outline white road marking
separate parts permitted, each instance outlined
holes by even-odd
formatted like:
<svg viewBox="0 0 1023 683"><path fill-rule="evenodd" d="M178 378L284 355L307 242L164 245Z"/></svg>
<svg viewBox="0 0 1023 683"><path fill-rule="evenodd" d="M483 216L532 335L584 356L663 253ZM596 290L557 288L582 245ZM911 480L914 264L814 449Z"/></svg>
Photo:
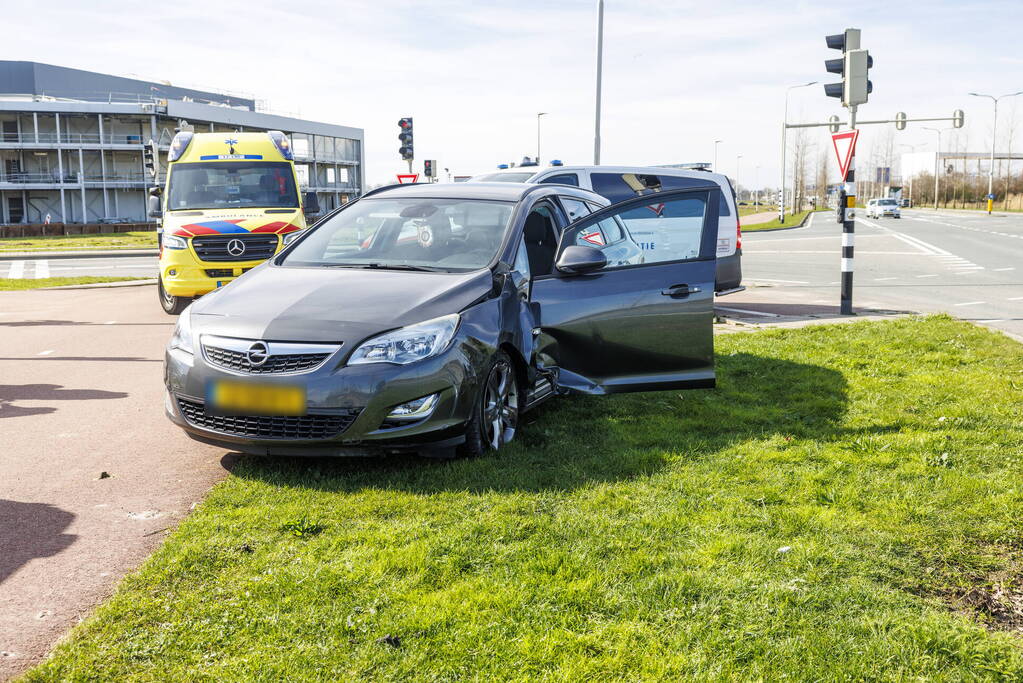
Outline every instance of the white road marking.
<svg viewBox="0 0 1023 683"><path fill-rule="evenodd" d="M116 323L118 321L114 320L110 320L103 323L105 325L111 325Z"/></svg>
<svg viewBox="0 0 1023 683"><path fill-rule="evenodd" d="M36 355L43 356L53 354L54 350L45 350L41 352Z"/></svg>
<svg viewBox="0 0 1023 683"><path fill-rule="evenodd" d="M781 317L777 314L754 311L743 309L720 307L720 306L716 309L727 311L765 317Z"/></svg>
<svg viewBox="0 0 1023 683"><path fill-rule="evenodd" d="M19 279L24 277L24 273L25 261L18 260L11 263L10 269L8 274L8 278L13 279Z"/></svg>
<svg viewBox="0 0 1023 683"><path fill-rule="evenodd" d="M1002 322L1005 320L1003 319L987 319L983 320L979 320L976 322L983 323L991 323Z"/></svg>
<svg viewBox="0 0 1023 683"><path fill-rule="evenodd" d="M964 306L979 305L987 303L984 301L973 301L971 302L965 302L954 304L956 306Z"/></svg>
<svg viewBox="0 0 1023 683"><path fill-rule="evenodd" d="M894 277L886 277L882 278L874 278L874 280L879 282L884 281L896 280L898 278Z"/></svg>
<svg viewBox="0 0 1023 683"><path fill-rule="evenodd" d="M918 275L915 277L920 278L928 278L937 277L940 275L936 274L927 274L923 275Z"/></svg>
<svg viewBox="0 0 1023 683"><path fill-rule="evenodd" d="M50 278L49 265L48 260L35 260L34 263L35 267L35 271L34 275L35 279Z"/></svg>
<svg viewBox="0 0 1023 683"><path fill-rule="evenodd" d="M1006 300L1013 301L1023 300L1023 297L1011 297Z"/></svg>
<svg viewBox="0 0 1023 683"><path fill-rule="evenodd" d="M777 279L761 278L750 278L756 281L773 282L785 283L798 284L810 284L806 281L798 281Z"/></svg>
<svg viewBox="0 0 1023 683"><path fill-rule="evenodd" d="M1004 267L1006 268L1001 268L993 269L993 272L1000 272L1011 271L1015 269L1014 267Z"/></svg>

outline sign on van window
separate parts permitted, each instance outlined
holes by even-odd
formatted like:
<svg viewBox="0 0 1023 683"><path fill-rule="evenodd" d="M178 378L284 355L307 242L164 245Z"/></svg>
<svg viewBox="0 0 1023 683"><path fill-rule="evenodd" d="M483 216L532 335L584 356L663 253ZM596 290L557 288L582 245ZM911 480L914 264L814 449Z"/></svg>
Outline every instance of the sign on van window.
<svg viewBox="0 0 1023 683"><path fill-rule="evenodd" d="M633 239L644 251L645 263L651 263L699 258L706 207L706 197L688 197L659 203L652 194L650 204L624 212L620 216L626 225Z"/></svg>

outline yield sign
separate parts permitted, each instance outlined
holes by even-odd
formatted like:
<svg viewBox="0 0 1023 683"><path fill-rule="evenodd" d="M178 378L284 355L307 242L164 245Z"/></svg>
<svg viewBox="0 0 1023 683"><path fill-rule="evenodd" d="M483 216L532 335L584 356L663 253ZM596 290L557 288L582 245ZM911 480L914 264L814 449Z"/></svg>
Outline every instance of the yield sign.
<svg viewBox="0 0 1023 683"><path fill-rule="evenodd" d="M832 135L833 143L840 170L842 180L845 181L851 160L854 156L856 143L859 133L859 129L849 131L843 131Z"/></svg>
<svg viewBox="0 0 1023 683"><path fill-rule="evenodd" d="M418 174L397 174L397 179L399 184L413 184L417 183L418 178Z"/></svg>

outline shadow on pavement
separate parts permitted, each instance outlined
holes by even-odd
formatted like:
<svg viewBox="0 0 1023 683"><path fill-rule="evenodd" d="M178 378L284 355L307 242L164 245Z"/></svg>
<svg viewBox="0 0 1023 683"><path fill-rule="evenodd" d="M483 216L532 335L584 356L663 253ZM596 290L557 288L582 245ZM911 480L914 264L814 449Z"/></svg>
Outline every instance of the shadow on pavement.
<svg viewBox="0 0 1023 683"><path fill-rule="evenodd" d="M791 322L805 320L836 319L850 319L850 316L841 314L839 305L750 302L737 302L733 305L727 304L719 304L715 306L715 313L721 317L741 320L745 322ZM887 316L912 315L915 311L902 310L863 308L854 307L855 315L876 317Z"/></svg>
<svg viewBox="0 0 1023 683"><path fill-rule="evenodd" d="M347 458L299 458L240 456L229 469L237 477L262 480L279 487L313 488L350 494L368 489L398 489L421 494L443 492L558 491L654 474L672 460L700 460L737 442L779 434L825 439L844 431L839 426L847 406L847 384L841 373L830 368L741 353L717 357L718 385L717 390L652 392L601 397L578 396L553 400L527 416L514 443L495 457L434 462L413 457Z"/></svg>
<svg viewBox="0 0 1023 683"><path fill-rule="evenodd" d="M46 406L39 407L19 406L13 404L17 401L88 400L127 398L128 394L123 392L87 389L64 389L61 385L47 384L28 384L26 385L0 385L0 419L14 417L55 412L57 408Z"/></svg>
<svg viewBox="0 0 1023 683"><path fill-rule="evenodd" d="M33 559L54 556L75 542L78 536L62 533L75 518L74 514L47 503L27 503L0 499L0 585L21 567Z"/></svg>

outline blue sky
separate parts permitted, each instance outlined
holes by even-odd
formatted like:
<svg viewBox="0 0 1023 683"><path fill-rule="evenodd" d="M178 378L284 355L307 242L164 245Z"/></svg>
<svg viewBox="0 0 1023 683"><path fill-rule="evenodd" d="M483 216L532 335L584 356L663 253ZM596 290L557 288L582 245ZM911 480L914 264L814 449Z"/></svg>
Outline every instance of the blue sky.
<svg viewBox="0 0 1023 683"><path fill-rule="evenodd" d="M57 0L41 7L26 3L5 7L5 23L12 27L0 48L4 59L33 60L99 71L251 93L280 111L366 129L368 182L387 182L403 168L397 154L397 119L407 114L415 117L417 158L433 158L456 174L480 172L536 152L536 112L550 112L543 120L543 157L585 164L592 160L595 0L552 2L460 2L441 0L424 3L354 0L279 3L181 0L174 3L102 2L95 5ZM991 102L967 96L969 90L1001 94L1023 89L1023 48L1017 36L1023 21L1022 2L861 2L853 4L733 2L634 2L607 0L605 22L603 159L604 163L662 163L712 160L714 139L719 139L719 169L734 176L739 153L742 184L777 185L780 157L780 126L785 86L812 80L828 81L822 62L839 54L825 48L824 36L851 26L863 29L863 44L874 56L874 93L859 113L862 119L887 118L902 110L912 116L944 116L965 108L968 121L958 143L979 151L989 146ZM822 120L845 111L818 86L792 91L789 120ZM933 150L933 135L912 124L893 141ZM1010 102L1000 107L1000 122L1017 121L1015 149L1023 148L1023 99L1014 110ZM890 133L876 125L864 130L860 144L861 158ZM824 148L827 134L813 130L808 139Z"/></svg>

